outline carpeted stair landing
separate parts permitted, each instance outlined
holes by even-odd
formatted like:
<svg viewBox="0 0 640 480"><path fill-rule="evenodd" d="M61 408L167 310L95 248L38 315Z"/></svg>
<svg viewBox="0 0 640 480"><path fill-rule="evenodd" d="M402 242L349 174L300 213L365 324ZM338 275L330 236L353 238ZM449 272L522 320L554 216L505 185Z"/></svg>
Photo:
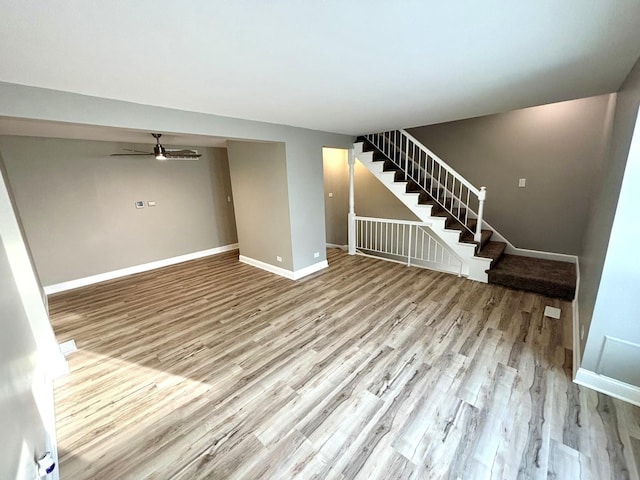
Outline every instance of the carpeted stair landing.
<svg viewBox="0 0 640 480"><path fill-rule="evenodd" d="M491 269L487 271L489 283L532 292L569 301L574 299L577 279L575 265L571 263L504 254L503 254L497 263L493 265Z"/></svg>

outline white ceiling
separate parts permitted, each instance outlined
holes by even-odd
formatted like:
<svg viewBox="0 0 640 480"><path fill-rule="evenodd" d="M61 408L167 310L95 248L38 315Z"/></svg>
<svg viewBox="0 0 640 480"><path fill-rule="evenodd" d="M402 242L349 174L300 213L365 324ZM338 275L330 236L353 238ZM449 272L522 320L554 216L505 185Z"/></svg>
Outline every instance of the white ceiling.
<svg viewBox="0 0 640 480"><path fill-rule="evenodd" d="M159 106L352 134L395 128L423 125L616 91L640 54L640 0L538 0L534 1L478 0L349 1L251 0L162 0L66 1L0 0L0 81L47 88Z"/></svg>

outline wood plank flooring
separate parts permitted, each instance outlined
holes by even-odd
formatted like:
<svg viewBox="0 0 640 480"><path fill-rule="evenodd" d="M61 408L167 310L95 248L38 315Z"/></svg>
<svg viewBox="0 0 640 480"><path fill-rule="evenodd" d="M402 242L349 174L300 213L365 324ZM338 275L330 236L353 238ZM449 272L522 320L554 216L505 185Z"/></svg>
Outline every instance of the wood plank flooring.
<svg viewBox="0 0 640 480"><path fill-rule="evenodd" d="M50 300L51 319L59 341L76 340L79 350L69 356L71 374L57 381L55 391L62 480L103 479L565 479L638 479L637 463L640 458L640 409L575 385L570 381L571 352L562 345L572 313L569 303L434 272L328 250L330 268L295 283L238 262L235 251L52 296ZM546 304L562 308L561 320L542 316Z"/></svg>

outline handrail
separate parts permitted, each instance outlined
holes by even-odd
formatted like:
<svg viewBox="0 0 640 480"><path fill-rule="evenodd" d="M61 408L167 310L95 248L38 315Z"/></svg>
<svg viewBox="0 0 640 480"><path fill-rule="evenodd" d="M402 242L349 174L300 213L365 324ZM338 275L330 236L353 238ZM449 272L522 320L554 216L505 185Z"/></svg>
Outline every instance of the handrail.
<svg viewBox="0 0 640 480"><path fill-rule="evenodd" d="M405 130L403 129L398 130L410 140L421 147L431 158L435 159L438 163L443 165L447 169L466 186L477 196L480 194L480 189L479 189L469 182L460 174L454 169L445 162L442 159Z"/></svg>
<svg viewBox="0 0 640 480"><path fill-rule="evenodd" d="M374 221L378 221L386 223L395 224L404 224L425 227L430 227L434 224L432 222L428 222L414 221L405 220L389 219L373 217L361 216L356 216L356 220Z"/></svg>
<svg viewBox="0 0 640 480"><path fill-rule="evenodd" d="M404 259L408 266L415 265L433 269L447 271L462 276L463 260L437 236L429 231L430 223L413 221L356 216L354 246L360 253L398 262L397 258Z"/></svg>
<svg viewBox="0 0 640 480"><path fill-rule="evenodd" d="M477 188L468 181L439 157L404 130L394 130L365 135L365 138L381 152L403 172L406 180L411 180L427 193L444 209L458 220L466 230L473 234L475 242L480 243L481 237L484 202L486 198L486 187ZM475 213L477 219L475 231L469 225L469 212Z"/></svg>

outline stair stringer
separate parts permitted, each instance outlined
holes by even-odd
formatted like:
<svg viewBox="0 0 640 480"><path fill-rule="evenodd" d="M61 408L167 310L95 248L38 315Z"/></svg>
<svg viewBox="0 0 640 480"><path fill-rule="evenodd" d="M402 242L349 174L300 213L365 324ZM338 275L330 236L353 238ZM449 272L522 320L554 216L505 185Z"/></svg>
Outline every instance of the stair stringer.
<svg viewBox="0 0 640 480"><path fill-rule="evenodd" d="M462 274L473 280L488 283L488 275L486 271L490 269L491 259L475 257L476 245L459 241L461 231L445 228L446 218L431 215L432 206L419 204L418 201L419 193L406 192L407 182L395 182L395 172L383 171L384 161L373 161L373 151L363 152L363 142L356 142L354 146L354 156L412 212L422 221L430 224L431 229L463 262Z"/></svg>

